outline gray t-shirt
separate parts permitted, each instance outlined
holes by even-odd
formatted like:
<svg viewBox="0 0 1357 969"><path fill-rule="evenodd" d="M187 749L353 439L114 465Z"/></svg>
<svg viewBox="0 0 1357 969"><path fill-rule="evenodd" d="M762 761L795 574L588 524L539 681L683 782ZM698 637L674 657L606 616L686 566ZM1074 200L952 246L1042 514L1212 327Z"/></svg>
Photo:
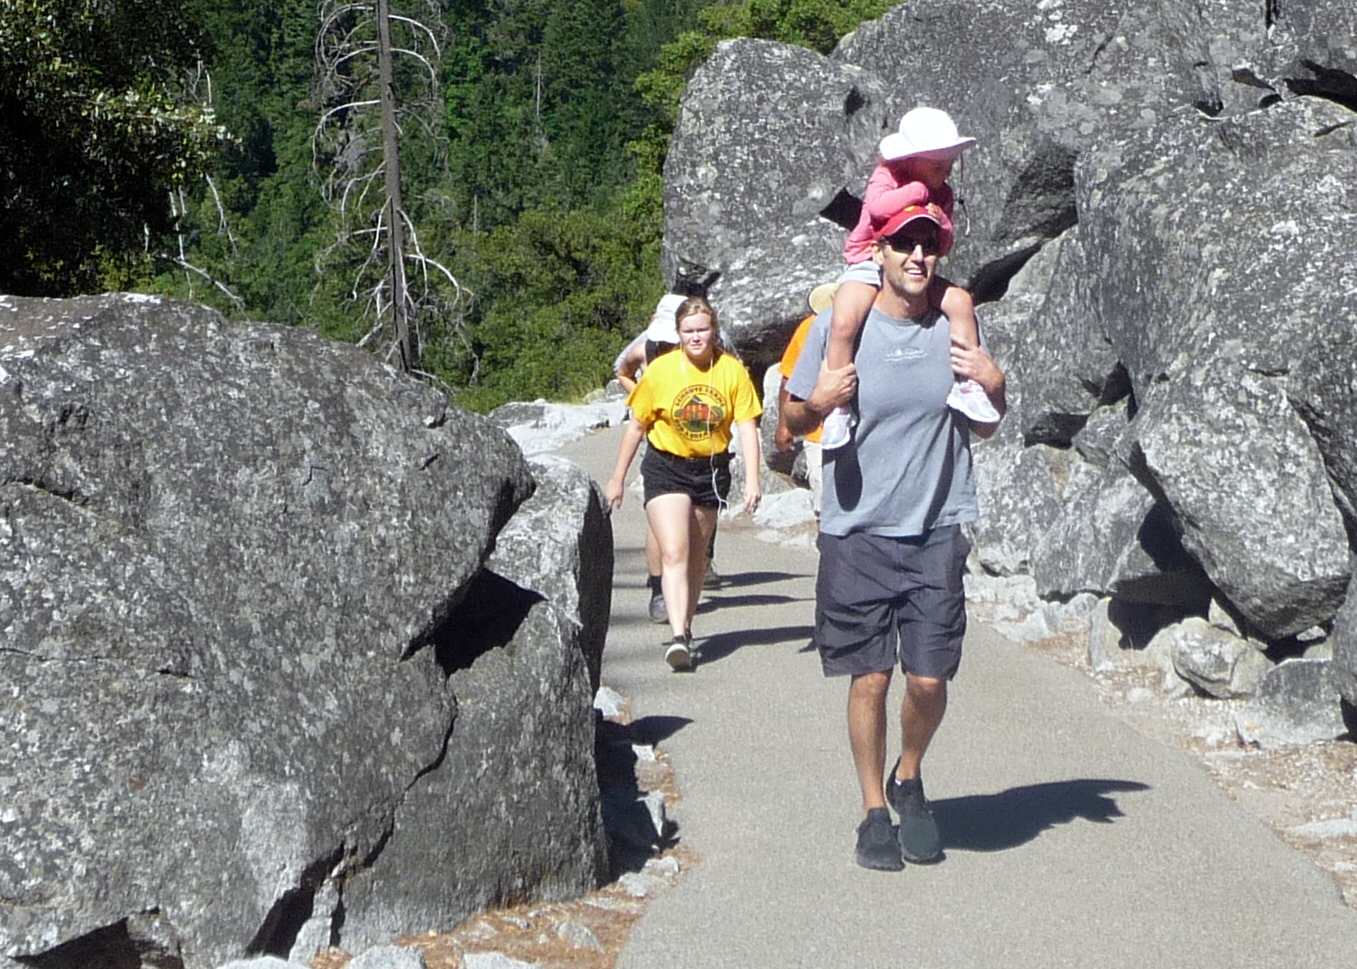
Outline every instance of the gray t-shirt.
<svg viewBox="0 0 1357 969"><path fill-rule="evenodd" d="M873 308L864 324L855 360L858 376L857 422L848 446L824 453L821 532L841 536L860 531L887 537L919 536L941 526L974 521L979 517L969 443L969 421L945 403L954 379L949 360L950 334L946 319L934 309L914 320L897 320ZM789 394L804 400L812 393L823 361L832 310L826 310L817 316L787 387Z"/></svg>

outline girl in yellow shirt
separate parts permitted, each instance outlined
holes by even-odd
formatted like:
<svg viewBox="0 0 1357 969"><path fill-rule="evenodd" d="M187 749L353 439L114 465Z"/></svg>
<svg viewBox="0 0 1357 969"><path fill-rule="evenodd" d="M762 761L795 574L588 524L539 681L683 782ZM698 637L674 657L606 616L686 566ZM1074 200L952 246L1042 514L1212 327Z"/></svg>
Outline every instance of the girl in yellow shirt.
<svg viewBox="0 0 1357 969"><path fill-rule="evenodd" d="M705 570L705 550L731 485L729 446L735 431L739 433L745 465L743 512L752 514L761 500L759 439L757 421L763 410L745 366L717 346L719 326L715 310L702 297L690 297L675 311L680 350L654 359L627 400L633 417L624 431L614 472L605 488L605 498L613 509L622 505L626 475L644 436L649 445L641 464L646 514L661 551L661 584L672 634L664 656L673 670L693 669L691 625Z"/></svg>

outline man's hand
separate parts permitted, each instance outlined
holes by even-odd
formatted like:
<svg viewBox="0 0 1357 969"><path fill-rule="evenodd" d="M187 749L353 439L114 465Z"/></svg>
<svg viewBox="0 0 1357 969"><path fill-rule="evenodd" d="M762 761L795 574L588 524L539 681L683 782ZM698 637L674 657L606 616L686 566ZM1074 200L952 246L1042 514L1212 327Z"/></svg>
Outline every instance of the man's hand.
<svg viewBox="0 0 1357 969"><path fill-rule="evenodd" d="M808 403L823 416L831 412L834 408L847 405L853 398L857 389L856 367L852 362L843 367L832 370L822 363L816 386Z"/></svg>
<svg viewBox="0 0 1357 969"><path fill-rule="evenodd" d="M793 449L795 442L795 437L786 426L782 410L779 413L779 421L775 431L774 440L775 445L779 452L784 453L788 453Z"/></svg>
<svg viewBox="0 0 1357 969"><path fill-rule="evenodd" d="M953 372L960 377L974 380L984 389L992 404L1001 416L1006 413L1006 379L1002 371L983 348L953 338L950 353L950 362ZM991 436L998 424L979 424L972 422L972 428L982 439Z"/></svg>

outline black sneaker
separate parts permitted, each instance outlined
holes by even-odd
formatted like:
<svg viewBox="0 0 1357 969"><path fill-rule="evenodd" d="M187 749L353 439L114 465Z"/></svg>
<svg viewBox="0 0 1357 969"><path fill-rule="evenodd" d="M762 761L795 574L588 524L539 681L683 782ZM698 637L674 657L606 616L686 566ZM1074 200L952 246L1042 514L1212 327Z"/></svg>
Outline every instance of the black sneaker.
<svg viewBox="0 0 1357 969"><path fill-rule="evenodd" d="M939 829L924 793L921 778L901 783L896 777L897 764L891 769L885 788L886 798L899 816L898 841L901 854L906 861L916 864L935 863L943 858L943 849Z"/></svg>
<svg viewBox="0 0 1357 969"><path fill-rule="evenodd" d="M692 669L692 660L693 654L690 636L674 636L666 646L665 659L673 671L687 671Z"/></svg>
<svg viewBox="0 0 1357 969"><path fill-rule="evenodd" d="M716 569L711 559L707 558L702 586L703 590L712 591L721 589L723 585L723 578Z"/></svg>
<svg viewBox="0 0 1357 969"><path fill-rule="evenodd" d="M667 607L662 592L657 590L653 592L649 602L648 611L650 619L657 624L663 624L668 622Z"/></svg>
<svg viewBox="0 0 1357 969"><path fill-rule="evenodd" d="M862 867L875 870L898 871L904 868L900 847L894 835L889 812L886 808L876 808L870 810L858 827L855 854L856 863Z"/></svg>

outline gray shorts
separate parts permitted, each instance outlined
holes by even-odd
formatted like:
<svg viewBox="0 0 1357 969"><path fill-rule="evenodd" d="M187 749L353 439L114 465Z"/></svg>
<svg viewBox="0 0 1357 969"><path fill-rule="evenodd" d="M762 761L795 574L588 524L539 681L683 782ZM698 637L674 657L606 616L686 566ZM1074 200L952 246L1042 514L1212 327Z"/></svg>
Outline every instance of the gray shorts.
<svg viewBox="0 0 1357 969"><path fill-rule="evenodd" d="M966 624L965 597L962 575L970 544L958 524L934 529L925 536L896 538L857 533L839 537L821 533L818 539L820 561L816 592L815 638L825 676L860 675L891 670L898 663L905 673L950 680L958 670Z"/></svg>

